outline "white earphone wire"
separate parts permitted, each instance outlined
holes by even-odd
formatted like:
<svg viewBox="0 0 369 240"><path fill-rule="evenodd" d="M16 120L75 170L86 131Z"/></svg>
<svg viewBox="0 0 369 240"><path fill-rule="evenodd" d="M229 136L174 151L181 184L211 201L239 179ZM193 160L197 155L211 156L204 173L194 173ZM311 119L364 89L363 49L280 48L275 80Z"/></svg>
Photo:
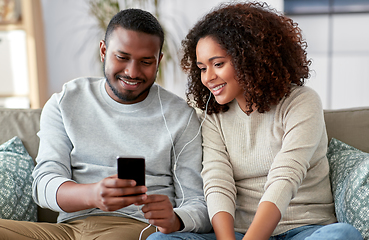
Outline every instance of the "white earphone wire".
<svg viewBox="0 0 369 240"><path fill-rule="evenodd" d="M203 120L202 120L199 128L197 133L190 141L186 143L180 151L178 155L176 155L174 143L172 136L168 127L164 112L162 103L160 95L160 86L158 86L158 97L160 105L164 123L168 133L169 134L172 146L174 158L174 165L173 170L174 176L179 185L182 195L182 200L179 206L177 207L181 207L183 205L184 201L185 198L183 189L179 180L176 173L177 165L177 164L179 157L187 145L194 141L200 133L201 129L202 126L207 116L207 110L209 102L211 98L211 91L209 97L206 104L205 113ZM141 240L143 232L149 228L153 224L150 224L142 230L139 237L139 240ZM191 114L190 120L192 116L192 115L195 111Z"/></svg>
<svg viewBox="0 0 369 240"><path fill-rule="evenodd" d="M207 114L207 110L209 102L211 98L211 91L209 97L206 104L205 113L204 117L201 123L197 133L190 141L186 143L180 151L178 155L176 155L174 143L172 136L168 127L166 119L164 113L161 99L160 94L160 87L158 87L158 95L159 101L161 108L161 112L163 117L164 123L170 137L173 151L174 157L174 165L173 170L174 176L176 179L179 185L182 195L182 200L179 206L177 207L181 207L184 202L184 200L185 198L183 189L179 180L176 173L177 165L179 158L181 154L187 145L194 141L197 138L201 131L201 128L206 118ZM194 110L192 114L195 112Z"/></svg>

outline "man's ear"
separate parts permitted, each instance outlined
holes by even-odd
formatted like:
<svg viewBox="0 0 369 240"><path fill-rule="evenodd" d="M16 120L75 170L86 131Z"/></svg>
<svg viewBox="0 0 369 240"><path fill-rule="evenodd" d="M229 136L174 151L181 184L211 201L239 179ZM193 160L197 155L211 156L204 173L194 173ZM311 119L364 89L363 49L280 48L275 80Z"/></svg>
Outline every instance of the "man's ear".
<svg viewBox="0 0 369 240"><path fill-rule="evenodd" d="M103 61L104 63L106 54L107 48L107 47L104 40L101 40L99 45L100 47L100 57L102 63Z"/></svg>

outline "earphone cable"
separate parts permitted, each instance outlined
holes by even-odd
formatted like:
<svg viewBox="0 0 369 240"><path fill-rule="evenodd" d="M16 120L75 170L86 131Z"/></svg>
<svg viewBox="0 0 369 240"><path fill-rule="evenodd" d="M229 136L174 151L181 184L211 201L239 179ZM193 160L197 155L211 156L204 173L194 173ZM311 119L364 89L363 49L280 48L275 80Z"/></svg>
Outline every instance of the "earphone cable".
<svg viewBox="0 0 369 240"><path fill-rule="evenodd" d="M209 101L210 103L211 95L211 91L209 97L206 104L205 113L204 117L196 134L191 140L184 145L178 155L179 156L176 155L174 143L172 136L168 127L167 122L165 117L162 103L160 95L160 86L158 86L158 97L161 109L161 111L164 123L168 133L169 134L172 146L174 158L174 169L173 173L176 180L177 181L181 191L182 195L182 200L179 206L177 207L181 207L183 205L184 201L185 198L183 189L181 184L178 178L176 173L177 165L178 160L181 154L187 145L191 143L197 138L201 131L201 128L207 116L207 112ZM142 230L139 237L139 240L141 240L143 232L149 228L153 224L150 224Z"/></svg>

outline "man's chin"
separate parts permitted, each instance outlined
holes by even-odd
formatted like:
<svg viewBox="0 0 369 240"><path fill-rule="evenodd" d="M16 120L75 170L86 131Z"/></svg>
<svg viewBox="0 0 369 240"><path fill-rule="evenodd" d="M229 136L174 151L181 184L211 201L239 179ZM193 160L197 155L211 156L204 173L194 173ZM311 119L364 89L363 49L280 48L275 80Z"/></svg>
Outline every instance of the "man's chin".
<svg viewBox="0 0 369 240"><path fill-rule="evenodd" d="M138 95L128 94L129 95L118 94L120 95L116 95L122 102L129 103L138 101L139 97Z"/></svg>
<svg viewBox="0 0 369 240"><path fill-rule="evenodd" d="M120 101L121 102L125 104L132 104L137 103L142 101L148 96L149 90L151 88L149 88L139 93L134 92L130 91L126 91L126 93L123 93L113 92Z"/></svg>
<svg viewBox="0 0 369 240"><path fill-rule="evenodd" d="M118 91L118 89L114 86L113 86L109 80L110 79L107 79L107 83L110 89L113 93L119 102L125 104L132 104L137 103L142 101L147 97L151 87L153 84L140 91L139 89L138 89L134 91L125 89L124 92Z"/></svg>

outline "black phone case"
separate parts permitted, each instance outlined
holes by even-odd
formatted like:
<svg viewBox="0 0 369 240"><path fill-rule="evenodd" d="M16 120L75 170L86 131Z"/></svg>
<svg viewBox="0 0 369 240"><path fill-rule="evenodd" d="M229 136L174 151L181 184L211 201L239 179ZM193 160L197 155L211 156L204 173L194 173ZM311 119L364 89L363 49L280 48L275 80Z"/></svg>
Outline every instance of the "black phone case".
<svg viewBox="0 0 369 240"><path fill-rule="evenodd" d="M138 187L139 186L144 186L145 184L145 159L142 157L118 157L117 159L118 171L118 178L123 179L132 179L136 181Z"/></svg>

